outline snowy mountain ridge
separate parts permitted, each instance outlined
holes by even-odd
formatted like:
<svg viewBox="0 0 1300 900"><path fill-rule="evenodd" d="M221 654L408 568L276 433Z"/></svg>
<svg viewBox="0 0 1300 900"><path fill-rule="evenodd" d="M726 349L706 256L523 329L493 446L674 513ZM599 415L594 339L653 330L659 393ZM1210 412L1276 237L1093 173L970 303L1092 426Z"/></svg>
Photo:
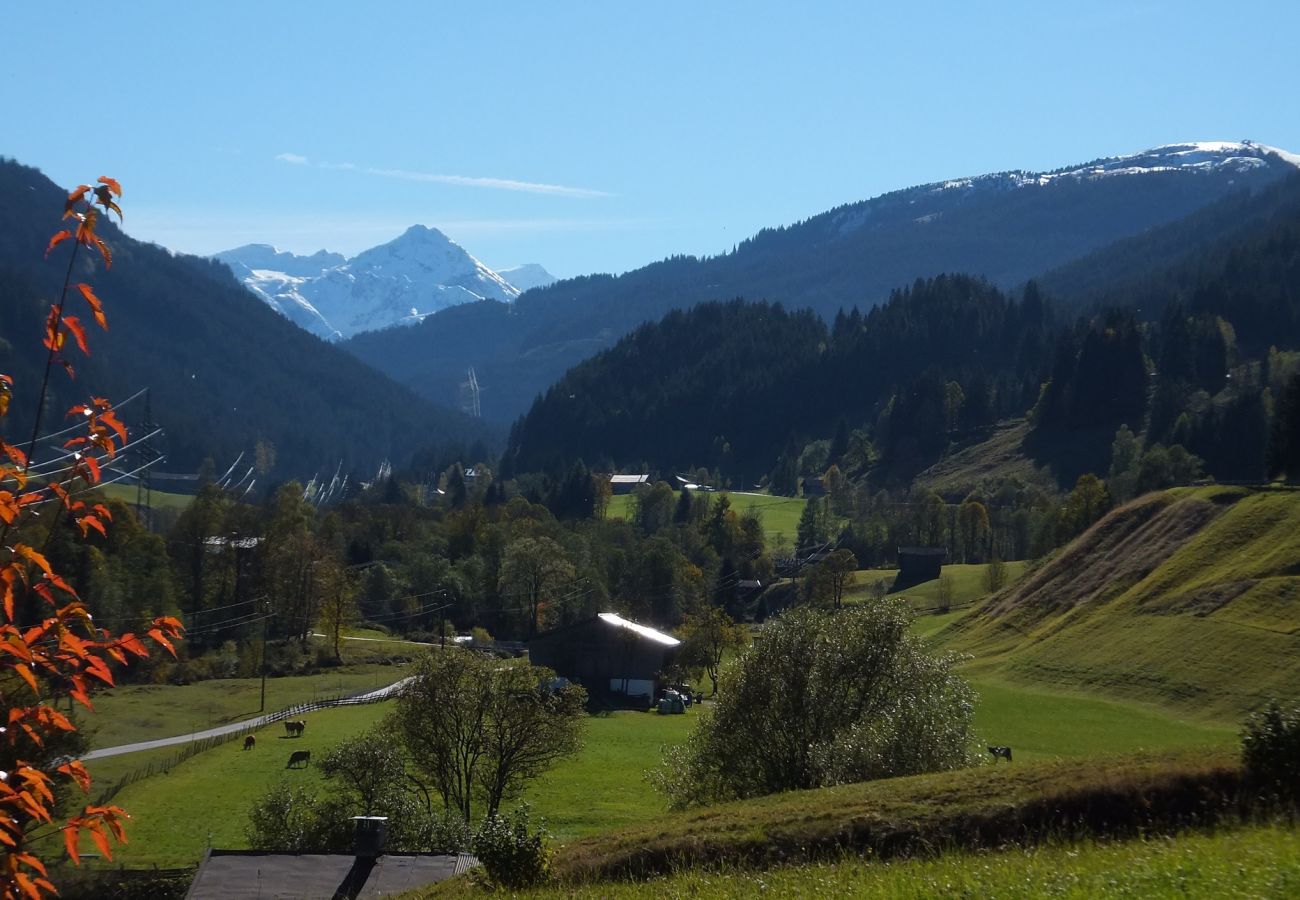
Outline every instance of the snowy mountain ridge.
<svg viewBox="0 0 1300 900"><path fill-rule="evenodd" d="M1099 159L1047 172L1011 170L958 178L901 189L831 211L826 219L832 233L843 236L872 225L892 226L900 216L920 225L931 223L956 208L990 192L1007 192L1061 185L1069 181L1080 184L1110 180L1116 178L1174 174L1179 177L1215 176L1246 181L1300 169L1300 155L1249 140L1233 142L1215 141L1172 143L1126 155Z"/></svg>
<svg viewBox="0 0 1300 900"><path fill-rule="evenodd" d="M417 322L426 316L454 305L486 299L510 302L525 289L555 280L539 266L520 267L523 285L517 286L483 264L437 229L415 224L397 238L349 258L322 250L309 256L294 255L265 244L251 244L218 253L215 258L226 263L249 290L299 326L327 340L339 340L364 331Z"/></svg>

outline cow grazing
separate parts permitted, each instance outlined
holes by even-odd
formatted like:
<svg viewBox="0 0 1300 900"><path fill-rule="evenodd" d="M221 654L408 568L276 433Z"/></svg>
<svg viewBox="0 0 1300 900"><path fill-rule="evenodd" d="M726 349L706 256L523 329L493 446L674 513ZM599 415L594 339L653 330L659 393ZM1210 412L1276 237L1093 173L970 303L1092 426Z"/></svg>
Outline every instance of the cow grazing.
<svg viewBox="0 0 1300 900"><path fill-rule="evenodd" d="M298 719L284 722L285 729L288 736L293 737L301 737L305 729L306 722Z"/></svg>
<svg viewBox="0 0 1300 900"><path fill-rule="evenodd" d="M311 753L308 749L303 751L294 751L289 758L286 768L296 768L300 762L304 768L309 764Z"/></svg>
<svg viewBox="0 0 1300 900"><path fill-rule="evenodd" d="M254 748L256 743L256 739L255 736L250 734L245 738L243 746L244 751L250 750Z"/></svg>
<svg viewBox="0 0 1300 900"><path fill-rule="evenodd" d="M1012 749L1008 746L988 746L988 751L994 758L995 762L1000 758L1005 758L1008 762L1012 762Z"/></svg>

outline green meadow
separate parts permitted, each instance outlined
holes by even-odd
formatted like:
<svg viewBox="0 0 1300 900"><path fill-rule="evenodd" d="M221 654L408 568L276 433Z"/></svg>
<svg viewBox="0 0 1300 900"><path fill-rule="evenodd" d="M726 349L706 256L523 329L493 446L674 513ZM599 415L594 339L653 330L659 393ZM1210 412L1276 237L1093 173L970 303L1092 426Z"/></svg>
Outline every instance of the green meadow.
<svg viewBox="0 0 1300 900"><path fill-rule="evenodd" d="M281 724L270 725L256 732L257 744L253 750L244 751L242 740L236 739L184 761L167 772L142 780L121 790L112 802L126 809L133 819L128 825L129 843L114 852L114 862L130 867L147 866L173 867L197 864L208 847L241 848L248 846L243 832L252 803L283 777L305 786L319 786L324 782L315 767L285 769L290 752L309 749L317 760L337 743L378 723L392 705L381 703L316 711L304 716L308 726L301 738L287 738Z"/></svg>
<svg viewBox="0 0 1300 900"><path fill-rule="evenodd" d="M731 492L696 494L714 499L726 496L732 508L739 514L754 511L761 517L764 534L770 548L782 545L788 546L793 545L799 521L806 503L805 498L775 496L766 494ZM607 518L629 519L634 515L636 498L632 495L611 496L606 513Z"/></svg>

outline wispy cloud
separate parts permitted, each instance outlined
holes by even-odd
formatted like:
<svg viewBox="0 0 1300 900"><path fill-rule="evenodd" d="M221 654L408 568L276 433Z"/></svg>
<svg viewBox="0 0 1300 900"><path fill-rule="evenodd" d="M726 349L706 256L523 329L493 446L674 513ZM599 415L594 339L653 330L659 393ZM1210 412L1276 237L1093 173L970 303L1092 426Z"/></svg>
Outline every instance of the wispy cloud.
<svg viewBox="0 0 1300 900"><path fill-rule="evenodd" d="M431 183L558 196L588 198L610 197L610 193L594 189L493 177L479 177L360 166L353 163L312 162L307 157L292 153L281 153L274 158L287 164L309 166L325 170L347 170L373 176L414 182Z"/></svg>

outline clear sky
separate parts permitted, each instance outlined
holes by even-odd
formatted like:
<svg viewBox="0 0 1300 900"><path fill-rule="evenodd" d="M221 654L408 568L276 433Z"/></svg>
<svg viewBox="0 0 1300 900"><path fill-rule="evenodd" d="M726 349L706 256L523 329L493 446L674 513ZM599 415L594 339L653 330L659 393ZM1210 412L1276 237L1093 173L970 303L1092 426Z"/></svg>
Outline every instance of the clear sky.
<svg viewBox="0 0 1300 900"><path fill-rule="evenodd" d="M438 226L493 268L538 261L560 276L625 270L671 254L716 254L763 227L787 224L840 204L928 181L1014 168L1048 169L1177 141L1252 139L1300 153L1300 2L953 2L488 2L145 2L94 4L10 0L0 13L0 154L40 168L65 186L106 173L124 183L127 231L179 251L209 253L252 241L306 253L323 247L350 254L394 237L414 222Z"/></svg>

